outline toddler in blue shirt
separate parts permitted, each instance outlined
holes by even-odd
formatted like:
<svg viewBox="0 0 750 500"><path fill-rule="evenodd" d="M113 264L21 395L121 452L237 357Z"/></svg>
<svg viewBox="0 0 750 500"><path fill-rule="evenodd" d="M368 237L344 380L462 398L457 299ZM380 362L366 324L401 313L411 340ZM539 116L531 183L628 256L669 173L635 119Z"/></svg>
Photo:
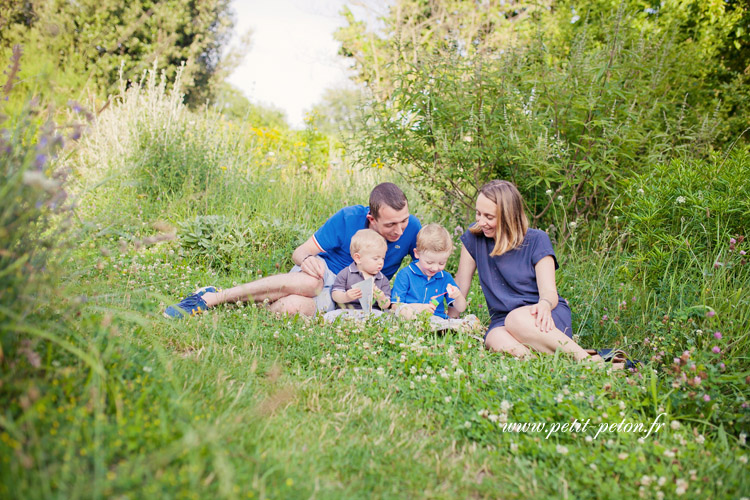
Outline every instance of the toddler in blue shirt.
<svg viewBox="0 0 750 500"><path fill-rule="evenodd" d="M399 315L408 319L412 318L425 311L439 318L448 319L445 305L459 313L464 312L467 306L466 298L460 291L451 275L444 270L453 248L453 242L447 230L438 224L428 224L419 231L414 255L418 260L398 272L395 279L392 293L393 305Z"/></svg>

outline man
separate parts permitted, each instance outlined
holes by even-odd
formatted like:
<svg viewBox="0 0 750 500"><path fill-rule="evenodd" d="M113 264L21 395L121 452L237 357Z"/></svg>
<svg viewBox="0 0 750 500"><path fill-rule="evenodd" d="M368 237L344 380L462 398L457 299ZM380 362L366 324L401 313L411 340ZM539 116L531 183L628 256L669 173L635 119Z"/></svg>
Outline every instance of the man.
<svg viewBox="0 0 750 500"><path fill-rule="evenodd" d="M291 254L295 265L289 273L270 276L225 290L220 291L213 287L205 287L165 310L164 315L170 318L180 318L199 313L219 304L251 300L255 302L270 301L270 311L281 313L313 315L318 311L324 313L335 308L329 292L337 273L351 264L350 243L352 236L360 229L371 228L384 237L388 246L382 271L389 280L398 269L407 253L413 258L417 232L422 228L419 220L409 213L407 200L402 190L392 183L383 183L376 186L370 194L369 207L358 205L343 208L335 214L312 236Z"/></svg>

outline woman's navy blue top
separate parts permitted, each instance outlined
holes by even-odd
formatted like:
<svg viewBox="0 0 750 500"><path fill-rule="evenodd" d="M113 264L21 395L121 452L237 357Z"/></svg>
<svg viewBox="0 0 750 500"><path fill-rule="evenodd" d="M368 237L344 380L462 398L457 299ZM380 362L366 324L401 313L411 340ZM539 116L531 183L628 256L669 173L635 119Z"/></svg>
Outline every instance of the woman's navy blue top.
<svg viewBox="0 0 750 500"><path fill-rule="evenodd" d="M491 317L490 329L504 325L507 314L517 308L538 303L539 297L535 266L543 257L552 256L556 270L559 266L550 240L546 232L536 229L528 229L521 246L498 256L490 256L496 241L481 234L473 234L468 230L462 235L461 240L464 246L475 261L480 282ZM558 295L558 306L551 312L556 327L568 336L572 336L572 327L571 314L567 302Z"/></svg>

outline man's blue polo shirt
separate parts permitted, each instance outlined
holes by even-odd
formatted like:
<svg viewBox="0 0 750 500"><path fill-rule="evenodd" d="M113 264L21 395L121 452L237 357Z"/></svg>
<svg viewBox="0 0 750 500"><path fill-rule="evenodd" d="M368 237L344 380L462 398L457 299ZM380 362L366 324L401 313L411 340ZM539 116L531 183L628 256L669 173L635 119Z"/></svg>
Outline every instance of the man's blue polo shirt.
<svg viewBox="0 0 750 500"><path fill-rule="evenodd" d="M367 216L370 212L368 207L361 205L356 205L343 208L327 220L324 224L313 236L316 243L323 252L318 255L325 260L332 273L337 274L353 262L350 252L351 239L356 232L369 226ZM408 224L400 238L395 242L387 241L387 251L383 268L381 272L390 280L399 268L404 257L408 254L414 259L414 251L416 244L416 236L421 228L420 222L414 215L410 215Z"/></svg>
<svg viewBox="0 0 750 500"><path fill-rule="evenodd" d="M412 262L409 266L401 270L398 274L395 279L391 296L393 303L420 303L425 304L429 302L432 297L445 293L449 284L457 286L449 272L441 271L428 280L427 276L422 272L416 264L416 262ZM437 298L439 303L434 313L436 315L443 318L448 318L444 306L444 298L450 306L455 300L445 295Z"/></svg>

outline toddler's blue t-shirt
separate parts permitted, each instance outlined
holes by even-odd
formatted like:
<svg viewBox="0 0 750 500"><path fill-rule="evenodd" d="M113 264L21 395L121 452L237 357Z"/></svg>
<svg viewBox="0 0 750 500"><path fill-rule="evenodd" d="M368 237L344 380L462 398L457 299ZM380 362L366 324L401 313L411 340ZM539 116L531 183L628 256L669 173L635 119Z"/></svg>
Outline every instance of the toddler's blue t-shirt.
<svg viewBox="0 0 750 500"><path fill-rule="evenodd" d="M457 286L450 273L443 270L437 273L430 280L417 265L415 261L401 271L396 275L391 296L393 302L406 303L416 303L427 304L434 296L441 295L437 298L439 302L434 314L447 320L448 316L445 311L444 303L447 302L449 306L455 301L446 294L448 284Z"/></svg>

